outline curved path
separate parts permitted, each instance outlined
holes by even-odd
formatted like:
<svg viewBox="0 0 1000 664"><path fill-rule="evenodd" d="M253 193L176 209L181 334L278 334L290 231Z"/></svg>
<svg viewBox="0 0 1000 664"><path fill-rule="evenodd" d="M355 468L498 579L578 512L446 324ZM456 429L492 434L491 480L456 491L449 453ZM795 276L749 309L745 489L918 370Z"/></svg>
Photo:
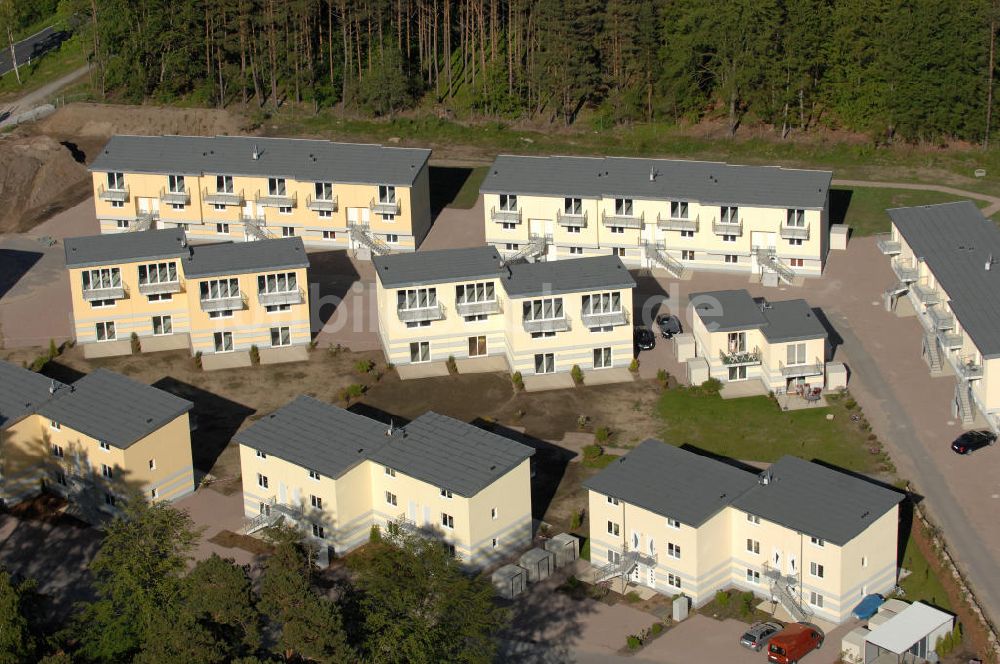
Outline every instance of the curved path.
<svg viewBox="0 0 1000 664"><path fill-rule="evenodd" d="M862 180L832 179L832 185L837 186L881 188L934 191L984 201L990 204L982 210L984 216L989 217L1000 211L1000 197L982 193L965 190L947 186L916 183L906 183Z"/></svg>

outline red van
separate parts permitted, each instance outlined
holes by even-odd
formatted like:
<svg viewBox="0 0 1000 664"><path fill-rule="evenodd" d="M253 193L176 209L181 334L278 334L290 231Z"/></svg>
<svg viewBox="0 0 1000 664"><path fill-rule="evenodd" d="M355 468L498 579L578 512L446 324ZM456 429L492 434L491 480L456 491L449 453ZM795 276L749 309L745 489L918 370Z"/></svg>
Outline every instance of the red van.
<svg viewBox="0 0 1000 664"><path fill-rule="evenodd" d="M824 638L823 632L816 626L808 623L793 623L787 625L782 631L772 637L768 646L768 661L778 664L794 664L804 656L813 650L821 648Z"/></svg>

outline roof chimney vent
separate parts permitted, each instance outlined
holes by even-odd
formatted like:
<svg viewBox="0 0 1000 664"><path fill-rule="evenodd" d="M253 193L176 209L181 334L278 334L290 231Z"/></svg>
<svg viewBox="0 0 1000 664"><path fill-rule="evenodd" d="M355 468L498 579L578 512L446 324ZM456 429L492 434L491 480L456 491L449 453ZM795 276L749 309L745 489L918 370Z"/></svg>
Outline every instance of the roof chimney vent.
<svg viewBox="0 0 1000 664"><path fill-rule="evenodd" d="M770 484L772 477L770 469L769 469L762 472L759 477L759 484L765 486Z"/></svg>
<svg viewBox="0 0 1000 664"><path fill-rule="evenodd" d="M650 182L654 182L658 174L659 173L655 170L655 166L651 165L650 168L649 176L649 180Z"/></svg>
<svg viewBox="0 0 1000 664"><path fill-rule="evenodd" d="M252 149L252 159L254 160L258 160L260 156L260 153L256 144L253 144Z"/></svg>
<svg viewBox="0 0 1000 664"><path fill-rule="evenodd" d="M54 379L52 379L49 386L48 390L50 395L53 395L57 391L57 387L56 383Z"/></svg>
<svg viewBox="0 0 1000 664"><path fill-rule="evenodd" d="M991 266L993 262L993 258L992 254L990 254L984 266L986 271L990 271L991 270Z"/></svg>

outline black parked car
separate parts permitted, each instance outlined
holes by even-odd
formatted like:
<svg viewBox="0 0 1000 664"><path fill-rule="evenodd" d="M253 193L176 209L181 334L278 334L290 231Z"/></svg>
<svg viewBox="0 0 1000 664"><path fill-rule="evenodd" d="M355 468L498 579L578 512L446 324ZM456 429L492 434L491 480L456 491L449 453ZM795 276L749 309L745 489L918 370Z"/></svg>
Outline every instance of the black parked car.
<svg viewBox="0 0 1000 664"><path fill-rule="evenodd" d="M993 445L997 437L994 433L987 431L966 431L951 444L951 449L959 454L968 454L981 448Z"/></svg>
<svg viewBox="0 0 1000 664"><path fill-rule="evenodd" d="M638 350L649 350L654 348L656 344L655 340L655 336L650 328L642 327L635 327L634 332L634 341L635 345Z"/></svg>
<svg viewBox="0 0 1000 664"><path fill-rule="evenodd" d="M682 330L680 321L678 317L674 315L663 314L656 317L656 323L664 339L671 339L675 334L680 334Z"/></svg>

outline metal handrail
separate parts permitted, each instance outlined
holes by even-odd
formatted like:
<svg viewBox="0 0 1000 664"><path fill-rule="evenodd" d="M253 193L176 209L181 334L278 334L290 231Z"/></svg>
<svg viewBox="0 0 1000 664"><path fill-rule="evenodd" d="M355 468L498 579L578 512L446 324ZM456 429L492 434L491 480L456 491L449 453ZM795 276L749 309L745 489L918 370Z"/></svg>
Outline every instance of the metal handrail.
<svg viewBox="0 0 1000 664"><path fill-rule="evenodd" d="M606 210L602 210L602 224L607 227L619 227L633 229L641 229L644 224L644 212L641 212L637 215L622 215L614 213L608 214Z"/></svg>
<svg viewBox="0 0 1000 664"><path fill-rule="evenodd" d="M491 210L491 220L497 223L521 223L522 219L522 213L520 209L510 210L499 210L494 206Z"/></svg>
<svg viewBox="0 0 1000 664"><path fill-rule="evenodd" d="M558 225L566 227L572 227L585 228L588 224L588 212L584 210L581 214L567 213L557 210L556 215L556 220Z"/></svg>
<svg viewBox="0 0 1000 664"><path fill-rule="evenodd" d="M756 347L751 351L742 351L728 352L719 350L721 363L728 366L741 366L761 364L762 363L760 347Z"/></svg>

